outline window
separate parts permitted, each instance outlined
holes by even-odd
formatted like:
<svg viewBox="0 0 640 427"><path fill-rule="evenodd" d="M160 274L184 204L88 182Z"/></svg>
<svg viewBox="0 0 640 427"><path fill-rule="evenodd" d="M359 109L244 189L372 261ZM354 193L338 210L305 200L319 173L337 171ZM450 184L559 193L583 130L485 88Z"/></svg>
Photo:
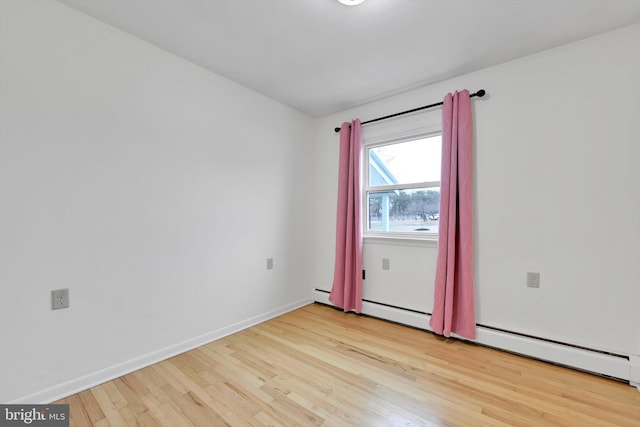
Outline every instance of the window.
<svg viewBox="0 0 640 427"><path fill-rule="evenodd" d="M440 192L441 135L430 135L392 142L381 142L364 145L364 185L363 189L365 236L387 236L421 238L437 238L438 228Z"/></svg>

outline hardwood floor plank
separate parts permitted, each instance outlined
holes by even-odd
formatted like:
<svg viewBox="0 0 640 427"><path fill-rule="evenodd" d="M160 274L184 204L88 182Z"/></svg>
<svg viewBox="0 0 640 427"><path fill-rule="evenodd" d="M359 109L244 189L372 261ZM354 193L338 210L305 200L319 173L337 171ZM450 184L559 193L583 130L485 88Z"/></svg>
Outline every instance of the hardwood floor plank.
<svg viewBox="0 0 640 427"><path fill-rule="evenodd" d="M92 423L84 406L78 394L69 397L59 402L63 404L68 404L70 409L70 427L83 426L91 425Z"/></svg>
<svg viewBox="0 0 640 427"><path fill-rule="evenodd" d="M159 421L154 418L153 417L144 403L141 399L141 395L136 393L131 387L131 382L129 380L133 376L127 376L116 379L112 382L126 401L127 403L126 409L128 409L130 413L134 414L135 418L140 425L159 425ZM121 408L121 413L124 408Z"/></svg>
<svg viewBox="0 0 640 427"><path fill-rule="evenodd" d="M79 397L82 403L82 408L86 413L91 423L94 424L105 418L105 415L96 399L91 390L87 390L78 394Z"/></svg>
<svg viewBox="0 0 640 427"><path fill-rule="evenodd" d="M91 391L103 412L104 413L109 425L121 427L122 426L126 426L125 420L121 417L120 413L107 393L108 383L100 387L95 388Z"/></svg>
<svg viewBox="0 0 640 427"><path fill-rule="evenodd" d="M176 407L174 403L166 399L166 397L163 392L162 397L154 395L147 395L143 397L143 400L155 418L160 421L162 425L181 427L192 427L194 426L182 411Z"/></svg>
<svg viewBox="0 0 640 427"><path fill-rule="evenodd" d="M70 405L70 426L317 426L481 426L494 427L517 426L640 426L640 392L622 383L453 339L447 339L415 329L351 313L345 313L317 304L313 304L62 400Z"/></svg>
<svg viewBox="0 0 640 427"><path fill-rule="evenodd" d="M170 385L163 386L164 393L189 420L194 426L203 426L219 424L222 422L222 418L217 415L215 411L208 406L194 395L189 393L182 394Z"/></svg>

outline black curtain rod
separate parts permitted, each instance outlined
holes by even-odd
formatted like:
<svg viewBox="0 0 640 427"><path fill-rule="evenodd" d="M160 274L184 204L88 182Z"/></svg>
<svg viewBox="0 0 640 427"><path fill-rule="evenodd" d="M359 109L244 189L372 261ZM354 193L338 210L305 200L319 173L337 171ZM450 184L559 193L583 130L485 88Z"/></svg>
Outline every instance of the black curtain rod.
<svg viewBox="0 0 640 427"><path fill-rule="evenodd" d="M423 106L393 114L361 122L362 125L379 121L399 116L430 108L443 105L443 102L440 102L432 104ZM483 97L486 93L485 89L481 89L474 93L470 94L470 97ZM341 127L337 127L334 129L336 133L340 132Z"/></svg>

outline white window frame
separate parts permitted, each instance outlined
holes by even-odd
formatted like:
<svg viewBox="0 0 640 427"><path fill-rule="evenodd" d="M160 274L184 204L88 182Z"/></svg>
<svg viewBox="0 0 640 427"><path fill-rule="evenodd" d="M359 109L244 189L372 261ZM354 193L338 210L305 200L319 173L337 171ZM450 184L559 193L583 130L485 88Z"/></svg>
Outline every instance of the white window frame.
<svg viewBox="0 0 640 427"><path fill-rule="evenodd" d="M412 114L382 125L373 126L369 125L363 129L362 160L362 213L363 237L365 241L388 240L437 241L438 233L429 232L368 231L369 212L368 193L381 191L408 190L420 188L431 188L440 187L440 181L433 181L404 184L398 184L369 187L369 155L368 150L377 147L437 136L442 134L441 123L441 114L440 109L423 114Z"/></svg>

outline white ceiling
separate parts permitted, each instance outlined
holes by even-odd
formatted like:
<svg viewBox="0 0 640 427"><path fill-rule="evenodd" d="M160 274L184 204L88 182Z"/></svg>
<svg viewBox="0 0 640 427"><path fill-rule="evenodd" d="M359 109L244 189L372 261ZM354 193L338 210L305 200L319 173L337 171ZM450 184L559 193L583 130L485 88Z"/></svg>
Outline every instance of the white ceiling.
<svg viewBox="0 0 640 427"><path fill-rule="evenodd" d="M360 6L343 6L335 0L58 0L63 3L158 46L238 83L316 117L322 116L379 98L446 79L617 28L640 22L640 0L368 0Z"/></svg>

